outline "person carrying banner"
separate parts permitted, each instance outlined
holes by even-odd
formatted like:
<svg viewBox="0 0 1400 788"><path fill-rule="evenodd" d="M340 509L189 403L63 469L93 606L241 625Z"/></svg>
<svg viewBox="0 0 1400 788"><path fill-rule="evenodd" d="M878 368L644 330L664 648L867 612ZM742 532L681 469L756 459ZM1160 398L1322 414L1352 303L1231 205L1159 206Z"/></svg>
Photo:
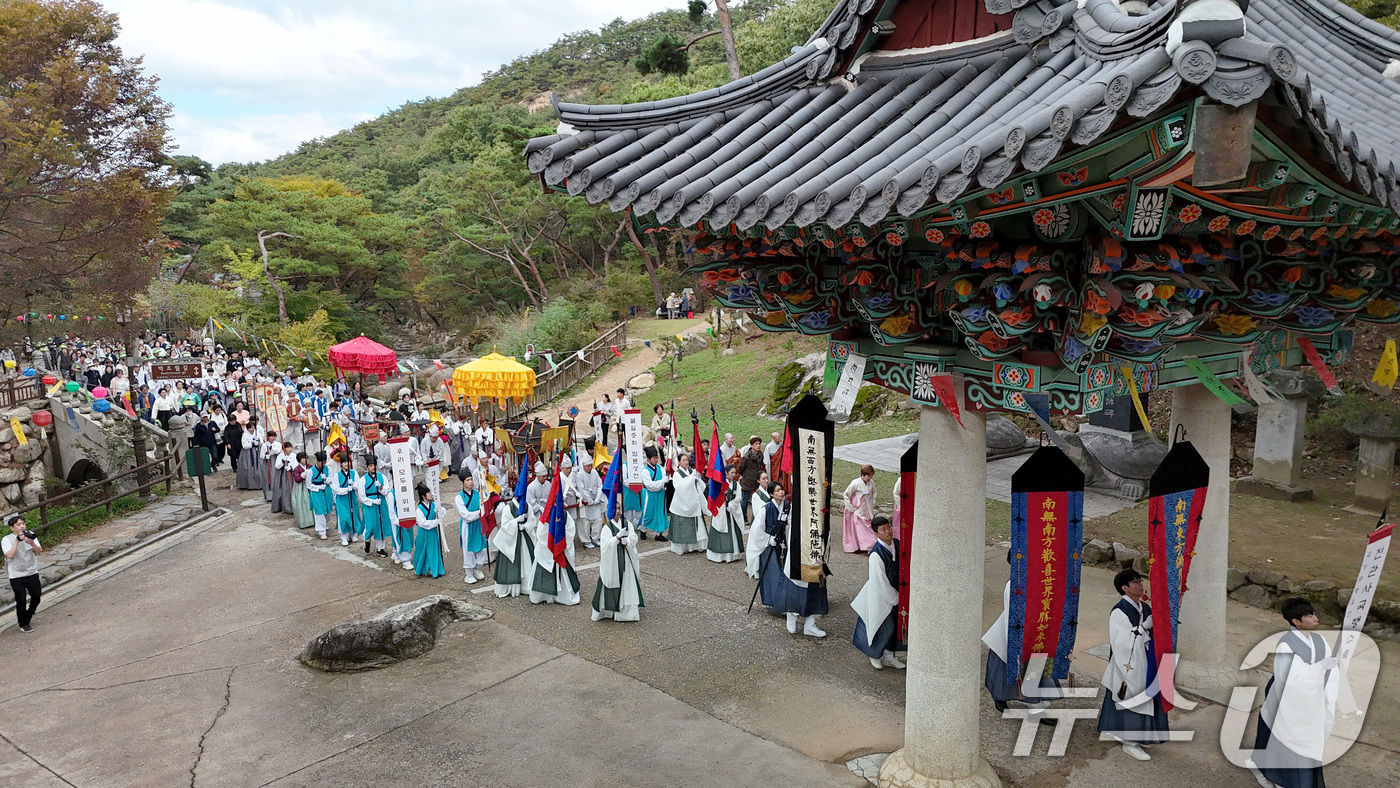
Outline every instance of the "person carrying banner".
<svg viewBox="0 0 1400 788"><path fill-rule="evenodd" d="M687 552L707 550L708 534L702 515L705 509L707 483L701 473L691 468L688 452L680 452L676 459L675 471L672 478L674 492L669 508L669 527L671 551L679 555Z"/></svg>
<svg viewBox="0 0 1400 788"><path fill-rule="evenodd" d="M615 520L605 524L600 539L600 554L599 577L592 602L591 619L595 621L606 618L618 621L638 621L644 604L639 579L639 560L636 547L638 540L636 532L623 521Z"/></svg>
<svg viewBox="0 0 1400 788"><path fill-rule="evenodd" d="M415 488L420 502L416 510L415 515L418 537L414 543L411 565L417 575L435 578L445 575L443 537L440 530L441 520L438 506L431 490L423 483Z"/></svg>
<svg viewBox="0 0 1400 788"><path fill-rule="evenodd" d="M392 535L394 552L391 557L395 562L401 565L403 569L410 571L414 569L412 561L416 535L416 527L414 523L405 524L397 519L396 508L389 510L393 522Z"/></svg>
<svg viewBox="0 0 1400 788"><path fill-rule="evenodd" d="M261 452L263 440L258 422L256 417L250 417L242 432L238 466L236 470L236 488L242 490L257 490L261 488L262 465Z"/></svg>
<svg viewBox="0 0 1400 788"><path fill-rule="evenodd" d="M1152 611L1150 605L1143 601L1144 587L1142 575L1131 569L1124 569L1115 575L1113 585L1122 597L1112 610L1109 619L1110 656L1102 681L1106 691L1098 722L1098 730L1117 740L1126 754L1140 761L1152 759L1140 745L1168 741L1169 722L1154 680L1156 667L1152 639Z"/></svg>
<svg viewBox="0 0 1400 788"><path fill-rule="evenodd" d="M738 472L736 468L729 468L727 475L727 480L722 503L717 512L713 515L707 528L706 556L709 561L720 563L727 563L745 557L743 521Z"/></svg>
<svg viewBox="0 0 1400 788"><path fill-rule="evenodd" d="M892 526L888 518L877 516L872 520L876 541L869 554L869 571L866 583L851 604L858 617L852 641L854 646L868 657L873 667L878 670L887 667L903 669L907 666L896 658L894 653L904 649L898 638L896 609L898 605L898 546L894 539Z"/></svg>
<svg viewBox="0 0 1400 788"><path fill-rule="evenodd" d="M644 489L641 493L641 507L640 528L653 533L658 542L668 541L664 534L669 528L665 495L667 476L659 460L659 453L654 446L645 446L644 451L646 460L642 475Z"/></svg>
<svg viewBox="0 0 1400 788"><path fill-rule="evenodd" d="M347 546L354 542L356 537L363 529L359 514L361 508L357 505L356 492L358 475L354 469L350 454L343 448L337 456L338 469L330 475L330 486L333 494L337 521L337 529L340 535L342 546Z"/></svg>
<svg viewBox="0 0 1400 788"><path fill-rule="evenodd" d="M265 501L269 502L273 501L276 488L275 480L277 475L275 466L280 452L280 445L276 431L269 430L266 434L262 447L262 473L260 481Z"/></svg>
<svg viewBox="0 0 1400 788"><path fill-rule="evenodd" d="M331 473L326 465L327 457L324 451L317 451L315 455L315 463L306 476L306 484L313 521L319 539L324 540L328 539L327 532L328 518L333 506L332 494L329 488Z"/></svg>
<svg viewBox="0 0 1400 788"><path fill-rule="evenodd" d="M471 585L486 578L482 568L487 562L487 542L482 533L481 520L485 510L481 492L477 490L474 477L465 473L461 478L462 490L456 495L454 500L459 519L459 540L463 553L463 566L466 584Z"/></svg>
<svg viewBox="0 0 1400 788"><path fill-rule="evenodd" d="M543 516L549 493L550 487L549 470L543 461L537 461L534 466L534 477L527 486L525 496L525 503L532 518L537 519Z"/></svg>
<svg viewBox="0 0 1400 788"><path fill-rule="evenodd" d="M305 452L297 452L291 475L292 481L292 511L297 527L302 529L311 528L314 524L314 518L311 509L308 483L311 469Z"/></svg>
<svg viewBox="0 0 1400 788"><path fill-rule="evenodd" d="M1292 597L1282 602L1281 613L1291 628L1278 642L1274 650L1273 673L1265 689L1265 699L1261 708L1253 756L1245 763L1263 788L1324 788L1323 761L1324 748L1333 726L1340 687L1340 673L1329 643L1317 633L1318 619L1313 605L1307 599Z"/></svg>
<svg viewBox="0 0 1400 788"><path fill-rule="evenodd" d="M496 528L491 532L490 541L497 551L494 575L496 597L514 597L521 593L522 577L532 577L534 562L534 545L523 526L529 515L528 510L523 510L509 486L503 486L501 497L496 509Z"/></svg>
<svg viewBox="0 0 1400 788"><path fill-rule="evenodd" d="M529 591L530 601L535 604L550 603L577 605L580 601L580 584L574 567L574 522L564 509L561 484L557 477L550 483L541 515L533 518L527 526L532 528L534 539L534 569Z"/></svg>
<svg viewBox="0 0 1400 788"><path fill-rule="evenodd" d="M866 552L871 549L876 539L872 528L876 491L873 481L875 471L872 465L865 465L860 470L860 475L849 483L843 494L844 511L843 518L843 550L848 553Z"/></svg>
<svg viewBox="0 0 1400 788"><path fill-rule="evenodd" d="M293 513L293 471L298 463L290 442L283 442L279 453L273 458L272 467L272 490L271 513Z"/></svg>
<svg viewBox="0 0 1400 788"><path fill-rule="evenodd" d="M750 500L753 510L747 534L745 573L751 578L760 579L762 572L762 567L766 553L774 542L766 530L766 518L767 508L772 499L768 492L769 479L766 473L761 473L758 479L760 486L754 491ZM740 483L742 496L742 479ZM734 468L735 474L739 470Z"/></svg>
<svg viewBox="0 0 1400 788"><path fill-rule="evenodd" d="M774 613L786 614L788 633L795 634L799 617L805 617L803 635L820 638L828 634L817 626L816 617L829 613L826 583L794 580L789 576L789 566L794 556L787 543L789 521L791 514L790 502L786 500L786 491L778 482L770 482L767 491L771 499L764 511L765 530L773 543L765 552L766 557L761 580L764 604L770 607Z"/></svg>
<svg viewBox="0 0 1400 788"><path fill-rule="evenodd" d="M356 480L356 489L361 508L360 515L364 530L365 552L369 553L372 545L380 557L389 555L384 548L385 540L391 538L393 523L393 515L388 497L394 494L384 474L378 472L378 463L376 458L371 455L366 457L366 472Z"/></svg>

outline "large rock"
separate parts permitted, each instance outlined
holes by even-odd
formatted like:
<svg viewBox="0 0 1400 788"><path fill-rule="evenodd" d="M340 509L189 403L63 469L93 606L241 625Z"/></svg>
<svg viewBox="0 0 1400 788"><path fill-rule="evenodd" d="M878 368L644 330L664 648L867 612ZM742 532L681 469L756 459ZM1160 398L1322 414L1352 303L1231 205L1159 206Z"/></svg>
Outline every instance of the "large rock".
<svg viewBox="0 0 1400 788"><path fill-rule="evenodd" d="M1092 539L1084 545L1081 552L1082 563L1093 565L1104 563L1113 560L1114 555L1112 546L1100 539Z"/></svg>
<svg viewBox="0 0 1400 788"><path fill-rule="evenodd" d="M643 372L631 378L627 385L629 393L634 390L639 391L643 391L648 390L656 385L656 379L654 374L650 372Z"/></svg>
<svg viewBox="0 0 1400 788"><path fill-rule="evenodd" d="M1243 571L1233 568L1227 570L1226 587L1227 592L1232 592L1245 585L1248 581L1247 575Z"/></svg>
<svg viewBox="0 0 1400 788"><path fill-rule="evenodd" d="M1229 594L1230 599L1256 607L1271 608L1273 603L1273 597L1266 588L1258 585L1248 584Z"/></svg>
<svg viewBox="0 0 1400 788"><path fill-rule="evenodd" d="M1268 570L1253 569L1248 571L1247 576L1248 580L1253 584L1271 587L1276 587L1285 577L1282 573Z"/></svg>
<svg viewBox="0 0 1400 788"><path fill-rule="evenodd" d="M11 449L12 461L20 463L27 463L38 459L42 454L45 446L38 440L30 440L26 445L17 445Z"/></svg>
<svg viewBox="0 0 1400 788"><path fill-rule="evenodd" d="M480 621L491 617L492 611L439 594L393 607L368 620L338 625L311 640L299 656L300 661L309 666L327 672L349 672L382 668L426 653L435 647L438 635L449 623L460 620Z"/></svg>
<svg viewBox="0 0 1400 788"><path fill-rule="evenodd" d="M0 487L0 494L7 502L15 502L21 499L22 491L20 485L16 484L9 484Z"/></svg>
<svg viewBox="0 0 1400 788"><path fill-rule="evenodd" d="M0 444L6 444L15 440L15 433L10 427L6 426L0 428Z"/></svg>
<svg viewBox="0 0 1400 788"><path fill-rule="evenodd" d="M44 484L41 482L30 482L23 485L22 490L22 498L25 505L28 506L37 505L44 493Z"/></svg>
<svg viewBox="0 0 1400 788"><path fill-rule="evenodd" d="M1118 542L1113 542L1112 546L1114 554L1114 560L1121 566L1125 568L1132 566L1134 561L1141 555L1140 551L1130 548L1123 544Z"/></svg>
<svg viewBox="0 0 1400 788"><path fill-rule="evenodd" d="M11 466L7 467L0 467L0 484L11 484L22 481L27 477L27 469L23 466Z"/></svg>

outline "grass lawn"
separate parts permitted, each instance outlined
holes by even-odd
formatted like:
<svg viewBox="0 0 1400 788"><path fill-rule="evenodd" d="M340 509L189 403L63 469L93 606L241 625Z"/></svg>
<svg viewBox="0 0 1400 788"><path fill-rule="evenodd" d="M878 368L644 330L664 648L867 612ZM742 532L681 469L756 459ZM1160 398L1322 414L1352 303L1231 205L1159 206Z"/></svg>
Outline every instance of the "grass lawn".
<svg viewBox="0 0 1400 788"><path fill-rule="evenodd" d="M653 318L639 318L628 321L627 333L630 340L649 340L661 338L674 338L676 334L681 333L689 329L697 327L703 328L710 324L703 316L695 319L664 320Z"/></svg>

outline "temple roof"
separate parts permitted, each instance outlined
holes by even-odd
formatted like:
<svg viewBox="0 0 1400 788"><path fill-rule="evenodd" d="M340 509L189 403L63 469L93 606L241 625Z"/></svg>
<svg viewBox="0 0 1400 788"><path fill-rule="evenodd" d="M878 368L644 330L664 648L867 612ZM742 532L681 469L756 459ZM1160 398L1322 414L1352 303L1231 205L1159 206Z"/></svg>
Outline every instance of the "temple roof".
<svg viewBox="0 0 1400 788"><path fill-rule="evenodd" d="M782 62L713 90L667 100L629 105L586 105L555 101L561 133L529 141L527 166L551 187L665 222L738 226L876 224L957 200L972 190L994 188L1019 172L1043 170L1064 153L1093 142L1112 129L1199 94L1238 107L1260 99L1277 104L1333 178L1381 205L1400 210L1396 163L1400 158L1400 85L1383 75L1400 71L1400 36L1334 0L1277 0L1250 3L1243 12L1234 0L1131 2L1145 12L1128 14L1113 0L985 0L985 7L969 8L970 0L926 0L921 5L956 12L969 38L915 48L885 49L880 43L906 32L889 23L906 3L842 0L812 38ZM989 13L1011 23L988 25Z"/></svg>

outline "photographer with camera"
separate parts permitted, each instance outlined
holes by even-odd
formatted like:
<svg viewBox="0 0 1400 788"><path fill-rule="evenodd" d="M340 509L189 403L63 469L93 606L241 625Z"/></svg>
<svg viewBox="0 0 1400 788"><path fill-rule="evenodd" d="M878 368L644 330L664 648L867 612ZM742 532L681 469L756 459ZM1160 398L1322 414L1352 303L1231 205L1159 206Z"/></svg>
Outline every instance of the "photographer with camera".
<svg viewBox="0 0 1400 788"><path fill-rule="evenodd" d="M0 549L4 555L7 572L15 597L17 618L21 632L32 632L31 620L40 602L41 588L37 556L43 549L35 533L28 530L24 518L18 515L12 515L5 519L11 532L0 539Z"/></svg>

